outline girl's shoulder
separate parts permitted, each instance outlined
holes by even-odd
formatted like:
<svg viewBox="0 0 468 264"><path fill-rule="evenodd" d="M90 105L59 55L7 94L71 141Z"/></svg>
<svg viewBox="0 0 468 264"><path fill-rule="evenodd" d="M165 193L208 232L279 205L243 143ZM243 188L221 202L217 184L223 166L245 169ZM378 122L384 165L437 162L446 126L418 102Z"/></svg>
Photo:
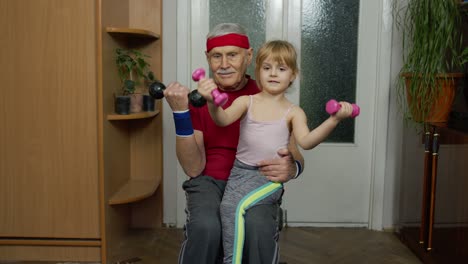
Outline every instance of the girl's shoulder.
<svg viewBox="0 0 468 264"><path fill-rule="evenodd" d="M250 102L251 98L252 95L241 95L243 96L238 96L240 97L236 98L236 101L243 102L243 103L248 102Z"/></svg>
<svg viewBox="0 0 468 264"><path fill-rule="evenodd" d="M233 104L241 105L246 106L250 105L250 102L251 98L250 100L251 95L243 95L238 97L234 100Z"/></svg>
<svg viewBox="0 0 468 264"><path fill-rule="evenodd" d="M300 106L293 104L291 104L289 112L287 116L287 119L290 120L294 119L296 117L305 117L306 115L304 111Z"/></svg>
<svg viewBox="0 0 468 264"><path fill-rule="evenodd" d="M284 107L286 108L289 113L293 113L299 111L303 110L302 109L301 107L295 104L288 99L286 97L284 101L283 104L284 102Z"/></svg>

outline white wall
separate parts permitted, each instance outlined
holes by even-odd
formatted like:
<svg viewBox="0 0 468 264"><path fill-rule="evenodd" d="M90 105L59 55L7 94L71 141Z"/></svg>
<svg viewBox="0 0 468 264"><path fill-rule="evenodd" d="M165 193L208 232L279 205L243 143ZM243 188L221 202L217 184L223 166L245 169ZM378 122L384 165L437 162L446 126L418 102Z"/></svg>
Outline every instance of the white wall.
<svg viewBox="0 0 468 264"><path fill-rule="evenodd" d="M399 205L400 179L402 163L403 149L402 151L403 137L403 123L399 109L398 110L397 93L393 88L399 71L402 65L401 50L401 38L393 27L393 31L390 50L392 50L389 64L390 68L390 77L389 84L392 88L389 94L389 120L387 138L387 151L385 177L385 190L383 228L391 228L397 223L399 214Z"/></svg>

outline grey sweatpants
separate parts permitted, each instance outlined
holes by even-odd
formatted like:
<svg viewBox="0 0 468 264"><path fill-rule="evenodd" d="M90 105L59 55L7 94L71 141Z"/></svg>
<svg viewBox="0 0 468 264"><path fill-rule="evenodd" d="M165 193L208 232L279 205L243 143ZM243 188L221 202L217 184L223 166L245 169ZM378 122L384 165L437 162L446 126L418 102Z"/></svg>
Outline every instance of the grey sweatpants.
<svg viewBox="0 0 468 264"><path fill-rule="evenodd" d="M184 227L184 232L185 238L181 246L178 264L221 264L223 255L222 244L220 209L220 205L227 181L217 180L209 176L201 175L195 178L191 178L183 183L183 188L187 197L186 205L187 221ZM263 204L252 207L245 215L245 226L246 230L245 235L244 255L243 264L274 263L275 256L277 251L279 232L278 217L279 203L274 204Z"/></svg>
<svg viewBox="0 0 468 264"><path fill-rule="evenodd" d="M255 206L266 204L277 204L281 198L283 191L283 187L281 183L274 183L268 180L265 176L261 175L256 167L248 165L236 160L228 180L220 207L222 226L224 257L223 263L233 263L238 264L242 263L242 258L244 245L245 229L244 216L247 211ZM271 258L271 263L278 263L279 259L278 245Z"/></svg>

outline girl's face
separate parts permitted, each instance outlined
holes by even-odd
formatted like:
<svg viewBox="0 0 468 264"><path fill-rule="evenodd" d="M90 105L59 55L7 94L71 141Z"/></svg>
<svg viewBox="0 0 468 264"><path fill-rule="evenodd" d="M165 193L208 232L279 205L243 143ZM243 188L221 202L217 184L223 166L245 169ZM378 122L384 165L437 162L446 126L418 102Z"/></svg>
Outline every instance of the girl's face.
<svg viewBox="0 0 468 264"><path fill-rule="evenodd" d="M260 82L262 91L265 91L271 94L277 94L285 92L286 90L295 79L295 75L291 69L286 64L273 61L269 57L261 64L260 75Z"/></svg>

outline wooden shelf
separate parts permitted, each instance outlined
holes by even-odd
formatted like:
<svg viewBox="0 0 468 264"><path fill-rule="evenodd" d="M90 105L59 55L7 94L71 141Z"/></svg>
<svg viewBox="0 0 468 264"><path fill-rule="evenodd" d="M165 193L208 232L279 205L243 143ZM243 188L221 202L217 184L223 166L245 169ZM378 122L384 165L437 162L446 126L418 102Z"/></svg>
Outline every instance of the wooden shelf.
<svg viewBox="0 0 468 264"><path fill-rule="evenodd" d="M134 113L126 115L115 114L115 113L107 115L107 120L111 121L112 120L126 120L141 119L150 118L154 117L158 115L160 111L158 110L154 111L150 111L146 112Z"/></svg>
<svg viewBox="0 0 468 264"><path fill-rule="evenodd" d="M160 35L148 30L131 28L126 28L110 27L106 27L106 32L107 32L112 35L121 36L137 37L150 39L154 40L158 40L160 37Z"/></svg>
<svg viewBox="0 0 468 264"><path fill-rule="evenodd" d="M160 183L160 177L154 177L153 179L149 179L141 180L131 179L120 188L116 193L112 195L108 201L109 205L113 205L126 204L142 200L152 195L157 189Z"/></svg>
<svg viewBox="0 0 468 264"><path fill-rule="evenodd" d="M0 238L0 245L19 246L26 246L24 245L33 246L73 246L94 247L98 247L102 245L101 240L85 239L69 239L71 240L65 239L53 239L43 238L45 239L29 238L25 239L23 238L19 239L15 238Z"/></svg>

